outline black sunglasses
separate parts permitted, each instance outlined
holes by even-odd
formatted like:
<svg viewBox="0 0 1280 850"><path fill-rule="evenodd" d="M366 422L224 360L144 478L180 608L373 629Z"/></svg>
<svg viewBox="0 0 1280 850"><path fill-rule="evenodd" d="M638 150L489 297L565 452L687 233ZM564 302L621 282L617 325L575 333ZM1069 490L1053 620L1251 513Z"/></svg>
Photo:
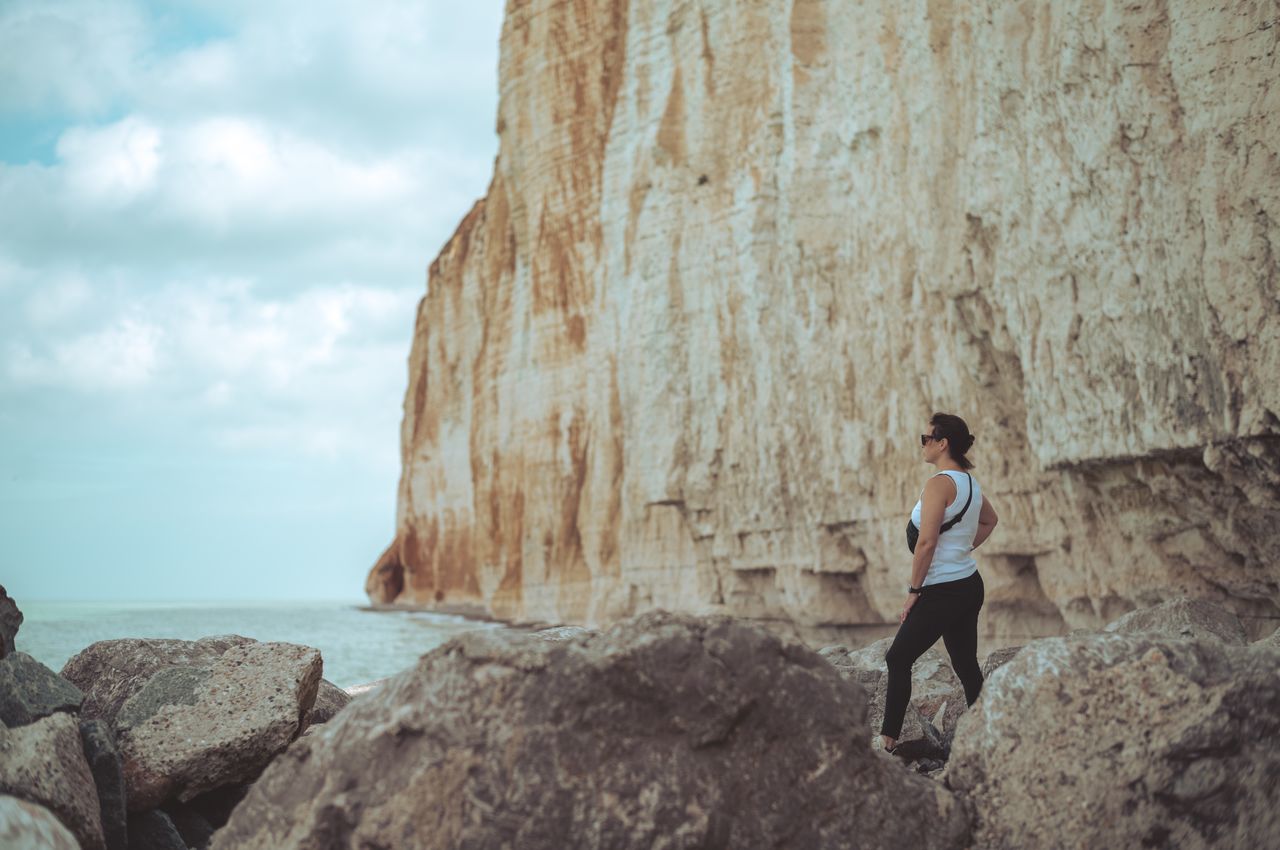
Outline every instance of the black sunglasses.
<svg viewBox="0 0 1280 850"><path fill-rule="evenodd" d="M921 445L922 447L927 445L929 441L933 440L937 440L942 439L933 434L921 434L920 437Z"/></svg>

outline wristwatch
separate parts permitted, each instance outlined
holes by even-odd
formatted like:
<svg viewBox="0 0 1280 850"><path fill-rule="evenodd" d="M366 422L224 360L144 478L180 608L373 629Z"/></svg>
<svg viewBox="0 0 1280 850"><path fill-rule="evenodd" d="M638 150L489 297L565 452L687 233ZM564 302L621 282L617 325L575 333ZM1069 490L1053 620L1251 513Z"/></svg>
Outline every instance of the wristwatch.
<svg viewBox="0 0 1280 850"><path fill-rule="evenodd" d="M923 587L917 587L909 586L908 593L911 594L921 594L923 591Z"/></svg>

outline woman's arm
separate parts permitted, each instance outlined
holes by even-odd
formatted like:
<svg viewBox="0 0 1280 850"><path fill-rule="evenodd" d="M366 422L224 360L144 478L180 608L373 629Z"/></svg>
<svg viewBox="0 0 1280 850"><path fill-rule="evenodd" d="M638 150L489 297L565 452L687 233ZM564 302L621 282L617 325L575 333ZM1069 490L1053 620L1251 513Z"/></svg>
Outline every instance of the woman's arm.
<svg viewBox="0 0 1280 850"><path fill-rule="evenodd" d="M989 537L998 522L998 516L989 499L984 496L978 522L978 528L971 548L976 549Z"/></svg>
<svg viewBox="0 0 1280 850"><path fill-rule="evenodd" d="M939 475L927 481L922 498L920 531L914 555L911 577L911 586L919 587L926 577L935 553L947 503L956 493L955 485L950 476Z"/></svg>

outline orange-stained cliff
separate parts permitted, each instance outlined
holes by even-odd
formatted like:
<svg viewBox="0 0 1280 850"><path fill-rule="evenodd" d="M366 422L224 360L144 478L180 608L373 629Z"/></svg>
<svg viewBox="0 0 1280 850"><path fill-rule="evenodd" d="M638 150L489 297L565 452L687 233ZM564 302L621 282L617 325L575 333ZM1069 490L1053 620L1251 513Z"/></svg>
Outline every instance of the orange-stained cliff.
<svg viewBox="0 0 1280 850"><path fill-rule="evenodd" d="M1261 634L1280 612L1280 173L1280 28L1275 4L964 3L813 0L509 0L501 45L500 149L491 186L432 265L418 316L404 410L397 534L366 584L373 601L475 610L506 619L601 623L650 607L735 613L821 637L895 618L910 570L901 527L925 477L916 440L933 409L961 413L978 437L973 459L1003 523L979 556L987 587L986 625L998 634L1048 633L1103 622L1134 606L1182 594L1222 598Z"/></svg>

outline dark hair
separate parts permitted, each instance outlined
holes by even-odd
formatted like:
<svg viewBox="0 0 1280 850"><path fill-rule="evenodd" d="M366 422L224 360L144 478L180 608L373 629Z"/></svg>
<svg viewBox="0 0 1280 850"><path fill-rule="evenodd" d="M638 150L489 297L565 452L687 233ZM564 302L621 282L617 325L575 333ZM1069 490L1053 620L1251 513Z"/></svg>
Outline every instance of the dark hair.
<svg viewBox="0 0 1280 850"><path fill-rule="evenodd" d="M974 468L972 462L967 459L966 455L972 446L975 439L964 420L957 416L944 413L934 413L929 421L933 431L933 435L938 439L948 439L948 452L952 459L958 463L965 470Z"/></svg>

